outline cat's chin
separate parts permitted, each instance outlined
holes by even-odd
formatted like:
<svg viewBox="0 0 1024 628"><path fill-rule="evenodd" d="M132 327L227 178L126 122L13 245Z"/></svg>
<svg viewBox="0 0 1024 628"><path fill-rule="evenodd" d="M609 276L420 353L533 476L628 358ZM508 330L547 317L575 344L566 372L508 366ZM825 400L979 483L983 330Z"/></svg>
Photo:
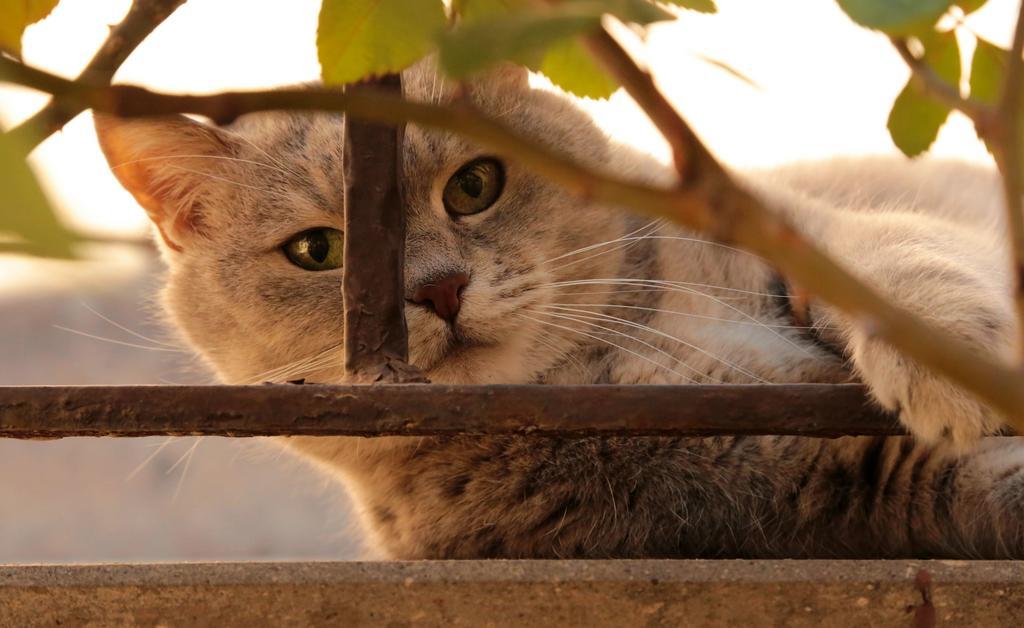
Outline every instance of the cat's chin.
<svg viewBox="0 0 1024 628"><path fill-rule="evenodd" d="M494 345L475 345L471 346L461 346L445 355L443 359L423 370L432 383L449 384L509 384L526 383L529 379L529 373L524 371L521 362L514 353L506 347Z"/></svg>

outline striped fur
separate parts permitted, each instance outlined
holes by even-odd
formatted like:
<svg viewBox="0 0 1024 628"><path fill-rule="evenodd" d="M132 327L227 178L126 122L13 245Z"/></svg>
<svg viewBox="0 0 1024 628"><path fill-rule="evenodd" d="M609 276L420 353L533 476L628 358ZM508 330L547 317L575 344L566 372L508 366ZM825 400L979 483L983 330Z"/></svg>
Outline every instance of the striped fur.
<svg viewBox="0 0 1024 628"><path fill-rule="evenodd" d="M492 209L454 220L441 207L441 189L456 168L487 151L450 134L409 127L404 152L408 290L443 271L469 274L456 333L423 307L407 307L412 358L437 383L764 383L865 381L881 405L897 411L914 438L803 439L790 437L553 439L532 437L394 438L295 438L282 440L346 484L362 510L366 529L383 555L402 558L669 556L904 556L1003 557L1024 555L1024 449L1016 440L983 438L1002 424L991 410L872 337L869 321L852 320L821 302L810 303L811 329L795 326L774 272L760 259L663 224L575 197L509 161L504 193ZM339 116L276 113L245 116L228 128L206 128L184 118L138 121L97 118L101 141L115 174L141 201L163 236L169 271L164 298L171 321L227 382L342 381L340 271L311 273L290 265L278 247L293 234L315 227L341 227L342 124ZM1015 334L997 180L991 172L961 164L862 159L790 166L766 172L737 173L738 179L876 289L991 356L1011 355ZM464 98L522 132L598 169L651 184L671 184L671 169L628 147L616 145L564 95L530 88L525 73L505 67L467 85ZM406 72L405 88L411 98L449 103L455 92L424 63ZM455 337L473 342L451 353Z"/></svg>

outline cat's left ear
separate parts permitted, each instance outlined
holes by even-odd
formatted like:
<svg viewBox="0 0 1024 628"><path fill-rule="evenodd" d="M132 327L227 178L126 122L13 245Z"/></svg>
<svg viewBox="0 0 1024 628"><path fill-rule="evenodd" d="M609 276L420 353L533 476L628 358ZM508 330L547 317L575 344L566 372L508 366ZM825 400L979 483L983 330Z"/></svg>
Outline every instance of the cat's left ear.
<svg viewBox="0 0 1024 628"><path fill-rule="evenodd" d="M147 212L168 247L176 251L182 251L189 239L202 233L204 225L204 191L211 181L210 174L221 170L233 152L231 142L215 129L180 115L155 118L124 119L97 113L95 124L101 147L113 174Z"/></svg>

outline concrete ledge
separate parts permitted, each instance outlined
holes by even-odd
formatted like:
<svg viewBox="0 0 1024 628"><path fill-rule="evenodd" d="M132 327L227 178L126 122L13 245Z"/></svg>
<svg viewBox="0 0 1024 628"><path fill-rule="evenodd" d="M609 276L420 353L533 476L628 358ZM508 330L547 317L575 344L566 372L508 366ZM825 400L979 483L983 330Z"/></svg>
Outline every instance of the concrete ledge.
<svg viewBox="0 0 1024 628"><path fill-rule="evenodd" d="M1003 561L794 561L619 560L615 561L491 561L248 563L121 565L0 566L0 626L104 625L227 626L381 625L508 626L533 625L582 626L725 626L740 625L833 626L909 626L915 614L925 627L932 615L942 625L1005 626L1024 624L1024 563ZM931 587L924 589L921 571L930 575Z"/></svg>

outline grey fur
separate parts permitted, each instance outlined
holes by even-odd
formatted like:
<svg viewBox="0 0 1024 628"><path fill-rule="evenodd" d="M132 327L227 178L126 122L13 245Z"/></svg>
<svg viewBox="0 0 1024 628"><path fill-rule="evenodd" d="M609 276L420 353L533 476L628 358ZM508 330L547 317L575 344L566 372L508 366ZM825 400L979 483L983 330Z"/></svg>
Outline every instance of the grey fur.
<svg viewBox="0 0 1024 628"><path fill-rule="evenodd" d="M456 136L412 127L406 132L407 292L442 272L468 273L457 335L424 307L408 307L411 356L435 382L524 383L838 382L860 377L884 406L896 409L916 438L803 439L790 437L557 439L525 437L283 439L350 487L381 554L401 558L672 556L883 556L1018 557L1024 555L1024 448L1014 439L981 439L1002 423L990 409L876 341L864 325L817 301L810 306L815 330L795 329L777 295L775 273L757 257L699 240L692 234L580 199L509 161L505 191L494 207L478 215L450 218L439 200L445 181L463 164L488 152ZM182 118L149 122L97 118L101 140L114 172L139 199L162 232L170 273L164 301L174 323L226 382L342 381L340 271L309 273L289 264L278 247L292 235L312 227L341 227L341 117L276 113L246 116L227 129L209 129ZM960 164L925 164L866 159L831 162L736 175L814 240L885 294L993 356L1012 355L1015 331L996 180L990 173ZM505 67L467 85L469 101L521 131L599 169L648 183L670 185L672 170L627 147L614 145L566 96L528 87L525 73ZM405 73L410 98L449 100L454 95L426 62ZM474 343L458 353L445 353L456 336Z"/></svg>

